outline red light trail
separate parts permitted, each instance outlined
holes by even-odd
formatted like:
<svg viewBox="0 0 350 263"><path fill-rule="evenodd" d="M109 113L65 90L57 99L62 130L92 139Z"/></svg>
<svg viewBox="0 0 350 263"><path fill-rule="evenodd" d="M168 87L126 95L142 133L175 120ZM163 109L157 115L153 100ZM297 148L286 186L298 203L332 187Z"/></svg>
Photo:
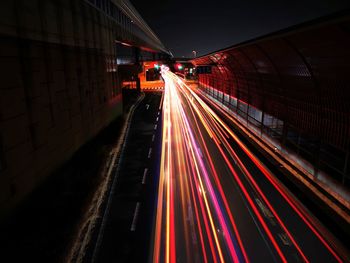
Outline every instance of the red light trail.
<svg viewBox="0 0 350 263"><path fill-rule="evenodd" d="M190 88L177 76L162 65L162 75L165 82L165 87L162 102L163 107L162 114L163 125L162 136L162 144L157 201L157 211L155 219L152 262L248 262L258 260L285 262L293 261L314 262L318 256L333 262L343 262L335 250L326 240L314 224L312 219L292 196L280 184L266 167L256 158L212 108L216 106L205 101L194 90ZM305 238L314 244L306 245ZM222 111L219 107L215 111ZM314 251L317 247L321 251Z"/></svg>

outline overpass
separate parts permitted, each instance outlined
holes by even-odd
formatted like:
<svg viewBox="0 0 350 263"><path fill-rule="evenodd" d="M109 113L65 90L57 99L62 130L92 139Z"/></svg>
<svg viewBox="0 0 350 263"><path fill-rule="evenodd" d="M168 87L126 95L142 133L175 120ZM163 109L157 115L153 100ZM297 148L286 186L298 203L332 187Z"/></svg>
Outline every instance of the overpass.
<svg viewBox="0 0 350 263"><path fill-rule="evenodd" d="M350 234L349 160L350 150L350 93L348 87L349 75L350 17L348 11L299 25L222 49L191 60L176 60L127 0L5 0L0 3L0 63L1 67L0 112L0 222L11 221L0 225L0 245L13 261L37 260L46 262L54 259L71 262L139 262L148 260L154 262L258 262L263 260L274 262L347 262L350 258L346 241ZM81 150L87 150L88 158L81 158ZM25 206L26 201L34 199L29 205ZM50 185L44 183L54 177ZM62 169L68 164L73 169Z"/></svg>

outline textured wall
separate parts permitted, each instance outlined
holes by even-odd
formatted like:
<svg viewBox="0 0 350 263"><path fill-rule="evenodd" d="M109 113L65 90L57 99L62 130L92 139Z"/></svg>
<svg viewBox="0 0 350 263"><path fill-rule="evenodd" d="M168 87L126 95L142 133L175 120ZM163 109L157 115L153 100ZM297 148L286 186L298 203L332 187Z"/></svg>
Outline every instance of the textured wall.
<svg viewBox="0 0 350 263"><path fill-rule="evenodd" d="M348 14L324 21L318 21L306 24L251 41L195 59L193 63L197 65L213 65L212 74L204 74L199 76L199 80L202 85L219 90L248 105L276 118L284 123L282 141L287 139L293 142L292 133L297 134L301 140L308 140L310 145L302 145L309 153L311 162L317 167L320 161L327 165L327 158L336 158L332 164L336 170L328 172L344 182L349 179L349 167L347 163L349 159L350 123L350 19ZM300 145L296 138L294 143Z"/></svg>
<svg viewBox="0 0 350 263"><path fill-rule="evenodd" d="M116 54L114 38L122 33L122 29L100 12L84 1L22 0L1 0L0 5L0 173L0 209L2 213L16 204L28 193L32 191L46 176L66 160L84 143L95 135L122 112L121 93L115 62Z"/></svg>

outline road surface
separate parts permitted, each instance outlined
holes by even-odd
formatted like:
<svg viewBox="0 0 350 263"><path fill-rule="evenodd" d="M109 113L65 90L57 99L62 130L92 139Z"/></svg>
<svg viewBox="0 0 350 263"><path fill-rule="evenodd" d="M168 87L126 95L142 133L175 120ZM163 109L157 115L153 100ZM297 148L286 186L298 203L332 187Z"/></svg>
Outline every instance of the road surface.
<svg viewBox="0 0 350 263"><path fill-rule="evenodd" d="M162 68L162 75L165 81L165 86L162 104L163 108L162 113L163 122L161 159L155 218L154 222L152 251L150 261L155 262L343 262L327 235L326 231L300 203L278 180L276 174L272 174L247 148L224 121L208 105L194 90L185 85L180 78L165 68Z"/></svg>

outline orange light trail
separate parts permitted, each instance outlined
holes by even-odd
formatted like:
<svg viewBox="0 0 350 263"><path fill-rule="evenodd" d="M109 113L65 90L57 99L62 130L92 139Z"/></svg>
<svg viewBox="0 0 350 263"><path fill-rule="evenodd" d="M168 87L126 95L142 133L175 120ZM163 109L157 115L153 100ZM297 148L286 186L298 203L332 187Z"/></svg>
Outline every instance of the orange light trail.
<svg viewBox="0 0 350 263"><path fill-rule="evenodd" d="M248 211L249 220L259 228L258 234L260 239L265 241L264 246L272 251L272 257L278 257L281 262L289 262L290 254L297 255L302 262L311 262L308 254L300 243L300 239L291 230L290 226L268 198L251 169L240 156L229 141L233 140L252 162L255 167L267 180L288 206L306 225L336 261L341 262L340 258L335 251L326 241L303 210L299 209L296 201L291 198L272 175L238 138L226 122L216 112L223 114L228 120L233 122L232 118L218 106L211 102L206 100L195 91L190 88L178 77L163 66L162 71L162 76L165 81L165 86L162 98L162 140L158 190L157 195L157 212L155 218L152 261L169 263L182 262L250 262L250 255L247 251L248 244L246 232L242 225L242 220L238 220L240 216L235 209L238 203L243 204ZM281 241L276 233L285 234L291 244L288 248ZM233 185L237 187L239 195L231 195ZM276 223L271 223L266 216L267 210ZM211 155L215 151L215 158Z"/></svg>

